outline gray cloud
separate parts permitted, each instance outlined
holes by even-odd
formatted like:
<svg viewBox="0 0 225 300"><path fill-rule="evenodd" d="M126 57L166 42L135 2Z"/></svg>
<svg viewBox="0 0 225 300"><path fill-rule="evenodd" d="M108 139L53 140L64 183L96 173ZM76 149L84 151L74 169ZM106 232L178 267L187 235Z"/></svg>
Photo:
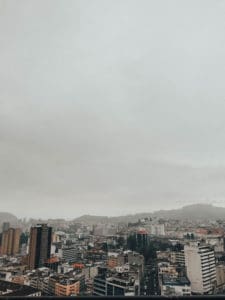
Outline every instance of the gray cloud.
<svg viewBox="0 0 225 300"><path fill-rule="evenodd" d="M223 1L146 1L118 0L108 1L100 0L60 1L54 0L24 1L0 0L0 186L1 209L13 212L20 216L56 216L71 217L86 213L111 215L181 206L187 203L214 201L224 205L225 149L225 107L224 96L225 54L224 21L225 6Z"/></svg>

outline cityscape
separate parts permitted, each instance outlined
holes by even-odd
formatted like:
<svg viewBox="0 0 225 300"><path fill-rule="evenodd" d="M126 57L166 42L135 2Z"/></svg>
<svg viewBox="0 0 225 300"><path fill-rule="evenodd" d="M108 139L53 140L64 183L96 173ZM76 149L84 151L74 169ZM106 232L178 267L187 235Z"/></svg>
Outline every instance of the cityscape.
<svg viewBox="0 0 225 300"><path fill-rule="evenodd" d="M0 0L0 298L11 299L15 297L55 298L137 297L148 298L225 297L225 59L225 0L31 0Z"/></svg>
<svg viewBox="0 0 225 300"><path fill-rule="evenodd" d="M169 217L171 211L164 211L164 216L160 216L160 212L152 214L143 213L145 217L141 218L137 215L130 216L129 222L118 219L113 222L109 219L102 217L85 216L69 221L61 219L50 220L18 219L10 214L0 214L1 219L10 217L14 225L6 221L2 222L0 261L0 296L7 296L99 296L150 296L154 295L169 296L218 295L225 294L225 220L216 218L224 213L224 209L205 204L184 207L176 212L178 217L174 218ZM198 214L199 218L194 217L193 210ZM181 214L186 211L186 218ZM202 216L208 214L209 218Z"/></svg>

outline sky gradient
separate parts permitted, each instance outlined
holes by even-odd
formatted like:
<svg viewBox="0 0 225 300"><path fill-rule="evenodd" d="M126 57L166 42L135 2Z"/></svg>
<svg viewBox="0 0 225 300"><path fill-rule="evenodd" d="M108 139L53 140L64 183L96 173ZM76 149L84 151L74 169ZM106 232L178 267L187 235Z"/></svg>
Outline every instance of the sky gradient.
<svg viewBox="0 0 225 300"><path fill-rule="evenodd" d="M196 1L164 0L60 0L0 0L0 195L1 211L11 212L20 217L59 217L72 218L83 214L114 215L174 208L193 203L213 203L219 206L225 206L225 33L225 1L203 0Z"/></svg>

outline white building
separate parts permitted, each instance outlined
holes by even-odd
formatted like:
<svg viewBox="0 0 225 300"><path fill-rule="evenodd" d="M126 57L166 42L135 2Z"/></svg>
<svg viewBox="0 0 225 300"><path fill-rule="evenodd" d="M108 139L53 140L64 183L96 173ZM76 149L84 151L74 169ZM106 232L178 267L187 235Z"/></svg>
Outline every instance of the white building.
<svg viewBox="0 0 225 300"><path fill-rule="evenodd" d="M206 243L214 247L214 249L215 253L219 252L220 253L224 252L224 238L221 236L207 236L205 239Z"/></svg>
<svg viewBox="0 0 225 300"><path fill-rule="evenodd" d="M184 251L182 250L180 251L174 251L170 252L170 259L171 263L182 266L185 266L185 260Z"/></svg>
<svg viewBox="0 0 225 300"><path fill-rule="evenodd" d="M185 262L186 269L187 271L187 275L191 283L191 290L193 294L212 294L216 286L216 275L215 256L214 252L211 247L205 245L201 245L197 242L191 242L184 246Z"/></svg>
<svg viewBox="0 0 225 300"><path fill-rule="evenodd" d="M152 224L150 227L150 233L153 235L160 236L164 236L165 234L165 225L163 224Z"/></svg>

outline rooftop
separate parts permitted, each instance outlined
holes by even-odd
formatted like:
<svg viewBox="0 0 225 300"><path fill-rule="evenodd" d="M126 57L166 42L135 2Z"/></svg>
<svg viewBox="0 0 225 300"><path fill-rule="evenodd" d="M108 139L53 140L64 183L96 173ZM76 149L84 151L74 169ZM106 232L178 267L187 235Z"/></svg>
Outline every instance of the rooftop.
<svg viewBox="0 0 225 300"><path fill-rule="evenodd" d="M4 294L8 296L28 296L35 293L39 292L38 290L29 286L23 285L18 284L2 280L0 280L0 292L6 293Z"/></svg>
<svg viewBox="0 0 225 300"><path fill-rule="evenodd" d="M181 286L186 285L190 286L190 282L188 278L184 276L182 277L174 277L167 274L163 274L162 277L162 281L163 285L168 285Z"/></svg>

